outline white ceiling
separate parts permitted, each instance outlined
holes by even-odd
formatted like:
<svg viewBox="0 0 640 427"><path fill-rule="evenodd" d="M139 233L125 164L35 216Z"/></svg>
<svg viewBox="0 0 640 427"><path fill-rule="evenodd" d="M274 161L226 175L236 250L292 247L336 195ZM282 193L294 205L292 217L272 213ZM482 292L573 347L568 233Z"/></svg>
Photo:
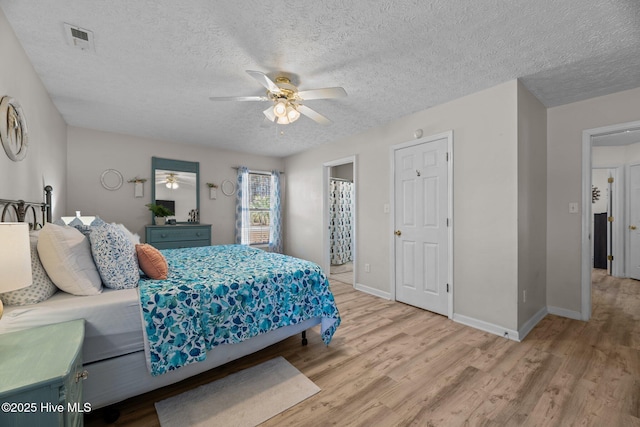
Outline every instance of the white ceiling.
<svg viewBox="0 0 640 427"><path fill-rule="evenodd" d="M61 114L69 125L187 143L200 144L275 156L284 156L361 132L400 117L517 78L548 107L555 106L640 86L640 3L636 0L394 0L370 1L246 0L242 1L118 0L0 0L0 5ZM310 101L306 104L334 122L322 127L304 116L293 125L262 127L263 111L269 105L262 102L210 102L209 96L262 95L266 92L244 70L264 71L274 78L281 72L288 73L301 90L341 85L349 94L348 98ZM80 51L66 44L63 22L94 32L95 52Z"/></svg>

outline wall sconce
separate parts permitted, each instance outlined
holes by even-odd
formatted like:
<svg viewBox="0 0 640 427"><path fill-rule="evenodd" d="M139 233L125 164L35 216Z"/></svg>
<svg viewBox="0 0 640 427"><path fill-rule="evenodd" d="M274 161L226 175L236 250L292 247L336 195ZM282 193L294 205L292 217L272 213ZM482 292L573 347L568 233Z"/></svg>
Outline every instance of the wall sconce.
<svg viewBox="0 0 640 427"><path fill-rule="evenodd" d="M217 190L218 186L216 184L212 183L206 183L206 184L209 189L209 196L211 200L215 200L217 197Z"/></svg>
<svg viewBox="0 0 640 427"><path fill-rule="evenodd" d="M143 178L138 178L136 175L136 177L127 181L129 183L134 183L134 197L136 198L140 198L144 197L144 184L147 180Z"/></svg>

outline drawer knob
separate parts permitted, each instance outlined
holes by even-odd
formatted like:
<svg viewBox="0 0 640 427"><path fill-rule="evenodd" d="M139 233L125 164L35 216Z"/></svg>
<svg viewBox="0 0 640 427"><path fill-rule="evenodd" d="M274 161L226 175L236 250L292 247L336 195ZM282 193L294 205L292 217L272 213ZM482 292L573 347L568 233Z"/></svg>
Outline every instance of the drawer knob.
<svg viewBox="0 0 640 427"><path fill-rule="evenodd" d="M167 236L167 234L165 233L163 233L159 236L162 238L168 237Z"/></svg>
<svg viewBox="0 0 640 427"><path fill-rule="evenodd" d="M77 383L81 380L85 380L88 378L88 374L89 375L87 370L83 370L82 372L77 372L75 376L75 382Z"/></svg>
<svg viewBox="0 0 640 427"><path fill-rule="evenodd" d="M196 236L199 236L197 237L201 236L201 233L200 232L196 232Z"/></svg>

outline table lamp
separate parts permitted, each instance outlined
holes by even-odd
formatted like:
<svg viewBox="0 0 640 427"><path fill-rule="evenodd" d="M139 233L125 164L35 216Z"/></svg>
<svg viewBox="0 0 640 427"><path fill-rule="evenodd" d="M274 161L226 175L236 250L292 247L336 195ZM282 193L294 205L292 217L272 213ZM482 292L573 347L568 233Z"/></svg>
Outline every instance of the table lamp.
<svg viewBox="0 0 640 427"><path fill-rule="evenodd" d="M31 258L29 235L29 227L27 223L6 223L0 223L0 293L3 293L23 288L32 284ZM0 318L2 317L3 311L3 306L0 300Z"/></svg>

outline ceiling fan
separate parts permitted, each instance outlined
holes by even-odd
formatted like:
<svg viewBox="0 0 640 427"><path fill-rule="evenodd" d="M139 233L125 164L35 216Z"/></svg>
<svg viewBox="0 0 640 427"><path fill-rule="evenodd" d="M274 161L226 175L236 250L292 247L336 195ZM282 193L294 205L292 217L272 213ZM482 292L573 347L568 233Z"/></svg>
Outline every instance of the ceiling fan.
<svg viewBox="0 0 640 427"><path fill-rule="evenodd" d="M304 101L322 99L338 98L347 96L345 89L341 87L333 87L298 91L297 87L293 85L288 77L282 76L276 77L275 82L265 74L259 71L246 70L247 73L267 89L266 96L215 97L209 97L213 101L269 101L273 104L263 112L268 121L279 124L289 124L295 122L302 114L320 124L326 125L331 123L329 119L303 104Z"/></svg>

